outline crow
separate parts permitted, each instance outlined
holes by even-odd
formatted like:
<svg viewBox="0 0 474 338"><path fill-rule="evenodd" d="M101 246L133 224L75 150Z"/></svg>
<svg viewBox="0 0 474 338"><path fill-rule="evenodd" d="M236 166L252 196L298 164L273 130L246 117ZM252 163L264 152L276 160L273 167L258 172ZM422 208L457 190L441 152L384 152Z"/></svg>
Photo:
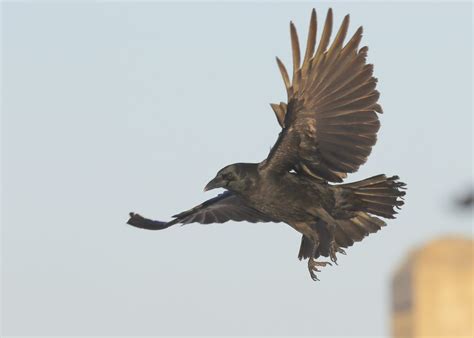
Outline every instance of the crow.
<svg viewBox="0 0 474 338"><path fill-rule="evenodd" d="M131 212L127 223L135 227L152 230L161 230L176 224L200 223L205 224L231 221L264 222L284 222L302 234L298 259L308 259L308 269L312 280L319 280L316 273L331 262L315 260L321 256L328 257L337 264L336 253L346 254L344 250L365 237L380 230L385 224L379 217L394 218L397 210L404 204L405 184L396 176L388 177L382 174L357 182L341 184L348 173L356 172L361 165L365 163L375 143L380 124L377 113L384 113L378 101L379 93L376 89L377 79L373 77L373 65L366 63L368 47L359 48L363 30L360 26L351 38L344 44L349 24L349 15L345 16L337 33L330 44L333 21L332 9L328 10L319 42L316 49L317 22L315 9L312 10L305 54L302 61L296 28L291 21L290 26L293 66L291 82L287 69L280 59L276 58L287 92L287 101L271 105L281 129L277 140L266 159L259 163L237 163L226 166L205 186L205 191L217 188L224 188L225 192L191 209L175 215L170 222L155 221Z"/></svg>

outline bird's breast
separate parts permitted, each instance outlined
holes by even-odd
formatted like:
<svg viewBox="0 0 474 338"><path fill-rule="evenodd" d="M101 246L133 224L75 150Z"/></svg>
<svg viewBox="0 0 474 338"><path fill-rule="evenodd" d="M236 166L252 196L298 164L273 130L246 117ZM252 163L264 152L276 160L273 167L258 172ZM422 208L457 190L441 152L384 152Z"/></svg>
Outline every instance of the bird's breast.
<svg viewBox="0 0 474 338"><path fill-rule="evenodd" d="M319 206L321 199L320 192L311 185L306 184L293 177L286 177L282 177L261 179L253 188L246 197L250 204L258 210L276 219L287 223L302 222L314 219L315 215L311 212L314 208Z"/></svg>

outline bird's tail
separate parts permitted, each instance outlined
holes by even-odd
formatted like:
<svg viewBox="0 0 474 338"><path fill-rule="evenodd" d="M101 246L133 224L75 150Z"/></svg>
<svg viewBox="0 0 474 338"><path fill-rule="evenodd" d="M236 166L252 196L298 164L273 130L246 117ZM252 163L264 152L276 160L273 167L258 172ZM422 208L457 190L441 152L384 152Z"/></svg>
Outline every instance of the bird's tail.
<svg viewBox="0 0 474 338"><path fill-rule="evenodd" d="M351 189L357 200L357 209L367 212L371 214L388 218L395 218L396 211L395 208L399 209L404 204L403 197L405 194L405 188L406 184L400 181L398 176L387 177L382 174L360 181L341 185L342 187Z"/></svg>
<svg viewBox="0 0 474 338"><path fill-rule="evenodd" d="M349 193L350 198L341 198L340 202L343 204L347 201L351 203L344 205L354 213L350 219L336 219L335 236L336 243L342 248L346 248L352 246L356 242L360 241L371 233L375 233L385 225L385 222L374 216L379 216L387 218L393 218L396 213L395 208L399 209L404 204L403 197L405 194L405 183L398 181L399 176L393 176L388 178L384 175L378 175L361 181L345 184L337 185L337 188L343 187L342 195ZM320 244L315 253L314 257L323 256L329 256L329 233L324 223L318 222L313 227L318 229L318 234L320 237ZM314 244L310 239L303 235L299 255L299 260L311 257Z"/></svg>

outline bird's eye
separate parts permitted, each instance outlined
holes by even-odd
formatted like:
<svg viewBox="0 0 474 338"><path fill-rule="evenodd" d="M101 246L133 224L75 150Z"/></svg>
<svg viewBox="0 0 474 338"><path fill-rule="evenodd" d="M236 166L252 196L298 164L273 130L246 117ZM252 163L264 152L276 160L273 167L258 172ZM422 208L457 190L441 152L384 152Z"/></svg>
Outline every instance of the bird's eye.
<svg viewBox="0 0 474 338"><path fill-rule="evenodd" d="M226 180L230 181L234 179L234 177L232 173L227 173L223 175L223 178Z"/></svg>

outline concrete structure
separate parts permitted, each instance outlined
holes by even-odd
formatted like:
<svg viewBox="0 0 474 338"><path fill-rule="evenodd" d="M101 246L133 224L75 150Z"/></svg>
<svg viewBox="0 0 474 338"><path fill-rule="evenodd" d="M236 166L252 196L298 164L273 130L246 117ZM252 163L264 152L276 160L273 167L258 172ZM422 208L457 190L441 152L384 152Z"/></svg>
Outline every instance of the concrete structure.
<svg viewBox="0 0 474 338"><path fill-rule="evenodd" d="M474 242L471 238L453 237L446 237L434 241L411 253L395 274L392 283L392 337L397 338L438 337L474 337Z"/></svg>

